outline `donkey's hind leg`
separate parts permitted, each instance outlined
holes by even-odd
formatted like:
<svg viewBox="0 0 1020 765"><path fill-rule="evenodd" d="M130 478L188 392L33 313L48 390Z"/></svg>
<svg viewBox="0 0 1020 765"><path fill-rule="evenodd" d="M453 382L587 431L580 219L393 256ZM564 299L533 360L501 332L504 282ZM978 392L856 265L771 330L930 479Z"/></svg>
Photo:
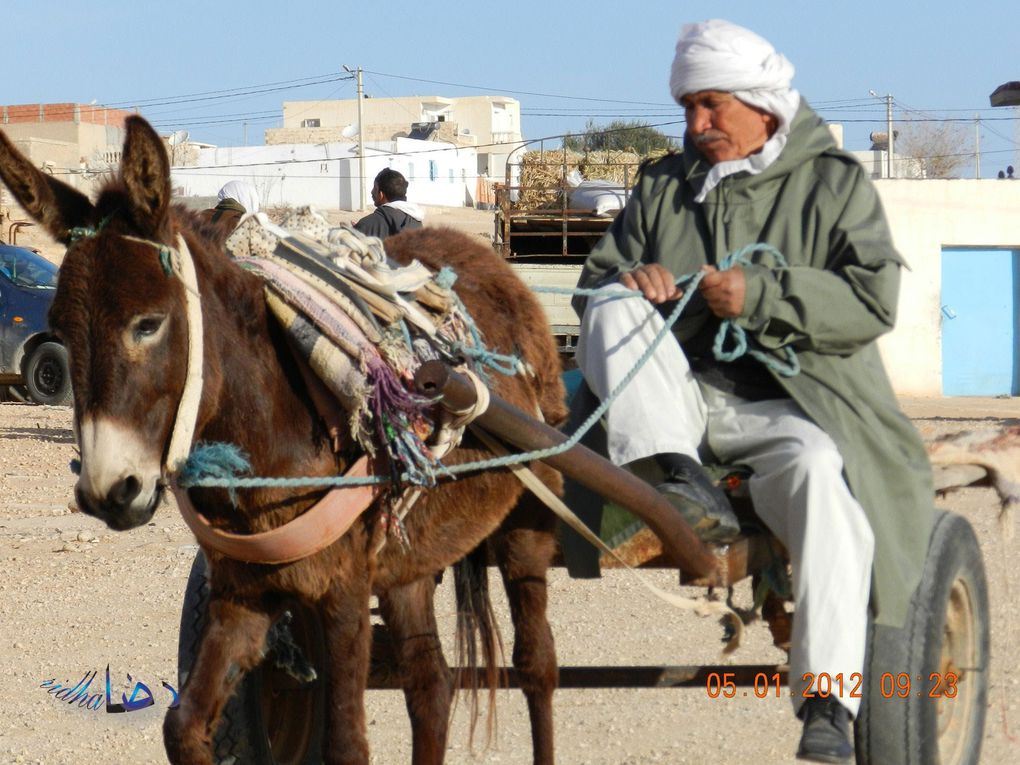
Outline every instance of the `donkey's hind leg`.
<svg viewBox="0 0 1020 765"><path fill-rule="evenodd" d="M389 630L398 659L406 704L412 727L412 762L416 765L441 765L445 755L452 694L452 675L444 656L439 638L433 603L435 584L434 577L427 577L405 586L392 588L379 599L381 612Z"/></svg>
<svg viewBox="0 0 1020 765"><path fill-rule="evenodd" d="M558 668L553 637L546 615L547 603L547 572L556 550L555 517L532 493L526 492L491 542L504 581L515 631L512 659L527 701L532 729L533 755L535 765L552 765L554 760L552 697L558 682ZM544 467L536 466L535 471L552 486L559 484Z"/></svg>
<svg viewBox="0 0 1020 765"><path fill-rule="evenodd" d="M169 761L174 765L213 765L214 758L212 738L222 710L244 673L255 667L263 657L266 634L271 624L271 616L258 606L221 599L214 596L210 599L208 620L193 667L181 692L179 706L169 710L164 721L164 743Z"/></svg>

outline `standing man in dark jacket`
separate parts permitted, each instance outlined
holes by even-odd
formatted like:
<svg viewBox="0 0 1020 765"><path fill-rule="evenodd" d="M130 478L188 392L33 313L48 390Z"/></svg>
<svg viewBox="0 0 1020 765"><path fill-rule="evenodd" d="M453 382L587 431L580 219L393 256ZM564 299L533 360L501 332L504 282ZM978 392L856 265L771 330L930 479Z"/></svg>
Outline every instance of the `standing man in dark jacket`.
<svg viewBox="0 0 1020 765"><path fill-rule="evenodd" d="M849 718L857 713L861 698L850 689L806 698L805 677L862 677L869 604L878 623L901 625L924 565L933 516L931 470L920 438L899 408L874 341L894 326L902 258L894 248L878 195L859 162L836 146L827 126L791 86L794 67L763 38L730 22L716 20L684 26L677 45L669 89L687 114L684 150L645 165L626 207L587 259L580 287L611 286L618 292L577 303L583 315L577 360L591 389L603 399L632 371L664 324L662 318L682 295L674 278L702 271L702 280L673 330L610 407L607 418L609 455L618 465L653 457L667 477L661 488L693 524L719 539L736 527L732 512L699 466L702 454L754 469L749 488L756 512L786 546L792 563L795 616L791 642L790 685L796 712L805 721L798 757L823 762L850 761ZM744 331L751 354L731 362L718 359L713 346L723 320ZM752 244L768 245L780 252L723 270L726 255ZM622 288L640 292L621 300ZM790 368L790 351L800 367Z"/></svg>
<svg viewBox="0 0 1020 765"><path fill-rule="evenodd" d="M421 228L425 212L416 204L407 202L406 197L408 183L402 174L394 170L388 168L383 170L376 176L371 194L376 210L356 223L354 227L363 234L383 238L396 234L405 229Z"/></svg>

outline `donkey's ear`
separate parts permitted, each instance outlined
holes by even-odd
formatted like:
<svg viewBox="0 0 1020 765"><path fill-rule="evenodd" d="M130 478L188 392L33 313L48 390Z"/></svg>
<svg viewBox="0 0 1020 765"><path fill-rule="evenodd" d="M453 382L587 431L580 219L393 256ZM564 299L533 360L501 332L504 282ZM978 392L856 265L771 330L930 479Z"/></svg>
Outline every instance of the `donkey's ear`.
<svg viewBox="0 0 1020 765"><path fill-rule="evenodd" d="M44 173L33 165L31 161L21 153L4 133L0 131L0 176L15 198L28 215L38 222L57 240L66 245L70 240L70 230L89 223L93 207L87 197L70 186Z"/></svg>
<svg viewBox="0 0 1020 765"><path fill-rule="evenodd" d="M121 167L122 177L127 188L131 215L144 236L158 236L168 218L171 193L169 157L163 141L150 125L142 117L132 116L126 120L126 136Z"/></svg>

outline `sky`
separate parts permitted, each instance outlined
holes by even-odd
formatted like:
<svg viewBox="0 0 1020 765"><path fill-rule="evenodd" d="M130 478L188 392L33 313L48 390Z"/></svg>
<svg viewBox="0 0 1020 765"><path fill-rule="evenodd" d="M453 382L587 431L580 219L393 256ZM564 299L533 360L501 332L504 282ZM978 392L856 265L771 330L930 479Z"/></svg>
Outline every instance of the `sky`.
<svg viewBox="0 0 1020 765"><path fill-rule="evenodd" d="M748 27L771 41L797 67L793 85L827 120L843 124L846 149L868 149L870 131L886 129L886 94L894 97L894 119L914 118L916 125L957 125L956 150L969 156L960 175L975 178L975 135L980 135L980 176L990 178L1010 164L1020 167L1020 108L990 108L989 95L1000 83L1020 79L1020 21L1016 0L983 0L968 7L946 0L833 3L790 1L705 2L524 0L496 3L346 2L311 0L233 3L133 0L3 0L5 40L0 48L0 104L73 102L139 110L163 133L187 129L192 139L225 146L262 144L264 129L282 125L282 101L355 97L355 83L342 67L363 67L365 92L374 99L416 95L464 96L490 94L509 95L521 101L524 138L554 146L564 132L582 132L587 121L640 120L678 137L683 131L682 115L669 96L667 79L681 23L721 17Z"/></svg>

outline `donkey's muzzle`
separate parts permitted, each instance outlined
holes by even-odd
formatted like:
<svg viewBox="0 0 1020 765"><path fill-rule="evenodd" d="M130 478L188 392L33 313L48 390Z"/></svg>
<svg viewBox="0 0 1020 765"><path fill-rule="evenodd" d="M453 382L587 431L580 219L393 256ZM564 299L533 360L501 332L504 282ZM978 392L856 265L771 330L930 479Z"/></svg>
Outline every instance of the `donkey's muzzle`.
<svg viewBox="0 0 1020 765"><path fill-rule="evenodd" d="M104 497L98 498L83 490L80 485L76 487L75 494L79 506L84 512L101 520L114 530L127 530L143 525L149 521L154 514L161 492L154 492L148 502L138 502L144 484L136 477L128 475L114 483Z"/></svg>

